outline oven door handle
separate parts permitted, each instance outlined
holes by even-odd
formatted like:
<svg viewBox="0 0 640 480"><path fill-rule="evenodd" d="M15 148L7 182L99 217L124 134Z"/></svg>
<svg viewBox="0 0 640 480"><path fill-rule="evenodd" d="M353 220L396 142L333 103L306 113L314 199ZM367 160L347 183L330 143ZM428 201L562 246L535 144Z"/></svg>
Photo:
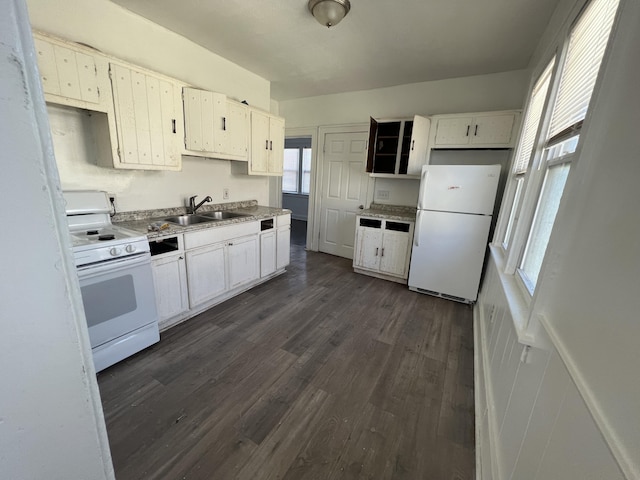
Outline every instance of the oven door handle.
<svg viewBox="0 0 640 480"><path fill-rule="evenodd" d="M151 260L150 252L141 252L141 253L117 259L109 260L86 265L77 268L79 278L84 278L105 273L110 273L133 267L147 263L150 264Z"/></svg>

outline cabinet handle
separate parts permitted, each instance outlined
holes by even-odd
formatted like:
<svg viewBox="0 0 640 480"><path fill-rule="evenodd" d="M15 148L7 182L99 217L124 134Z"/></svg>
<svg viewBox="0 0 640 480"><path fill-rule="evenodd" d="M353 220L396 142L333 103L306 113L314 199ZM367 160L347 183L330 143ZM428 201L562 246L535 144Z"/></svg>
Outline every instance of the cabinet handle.
<svg viewBox="0 0 640 480"><path fill-rule="evenodd" d="M271 150L273 150L272 145L272 143L274 142L270 141L270 146L269 150L273 151Z"/></svg>
<svg viewBox="0 0 640 480"><path fill-rule="evenodd" d="M179 259L182 260L185 258L182 256L180 256Z"/></svg>
<svg viewBox="0 0 640 480"><path fill-rule="evenodd" d="M266 140L265 143L265 149L268 150L269 148L269 140Z"/></svg>
<svg viewBox="0 0 640 480"><path fill-rule="evenodd" d="M468 125L467 128L466 132L466 136L469 136L470 125Z"/></svg>
<svg viewBox="0 0 640 480"><path fill-rule="evenodd" d="M223 126L222 130L225 131L226 131L226 117L222 117L223 122Z"/></svg>
<svg viewBox="0 0 640 480"><path fill-rule="evenodd" d="M174 119L172 119L172 131L175 135L176 131L176 120Z"/></svg>
<svg viewBox="0 0 640 480"><path fill-rule="evenodd" d="M384 246L381 251L381 257L385 256L384 255Z"/></svg>
<svg viewBox="0 0 640 480"><path fill-rule="evenodd" d="M411 151L415 150L414 149L415 144L415 140L412 140L411 147Z"/></svg>
<svg viewBox="0 0 640 480"><path fill-rule="evenodd" d="M476 123L475 128L474 136L477 136L478 129L478 125Z"/></svg>
<svg viewBox="0 0 640 480"><path fill-rule="evenodd" d="M229 246L233 246L233 242L229 242L228 245Z"/></svg>
<svg viewBox="0 0 640 480"><path fill-rule="evenodd" d="M379 248L376 248L375 256L379 256L378 255Z"/></svg>

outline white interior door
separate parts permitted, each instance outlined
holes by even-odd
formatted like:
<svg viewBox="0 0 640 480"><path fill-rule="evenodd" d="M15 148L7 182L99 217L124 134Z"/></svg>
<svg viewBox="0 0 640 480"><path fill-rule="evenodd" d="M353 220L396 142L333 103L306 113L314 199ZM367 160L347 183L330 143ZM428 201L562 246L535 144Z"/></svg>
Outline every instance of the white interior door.
<svg viewBox="0 0 640 480"><path fill-rule="evenodd" d="M365 171L367 132L354 132L350 133L326 133L324 141L322 172L319 251L352 259L354 251L356 216L366 203L369 178Z"/></svg>

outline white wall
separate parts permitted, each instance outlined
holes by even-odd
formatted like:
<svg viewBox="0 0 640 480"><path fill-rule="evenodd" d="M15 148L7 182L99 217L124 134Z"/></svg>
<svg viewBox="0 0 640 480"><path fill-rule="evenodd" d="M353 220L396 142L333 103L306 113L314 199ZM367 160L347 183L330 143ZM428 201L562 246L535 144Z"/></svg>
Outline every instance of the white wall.
<svg viewBox="0 0 640 480"><path fill-rule="evenodd" d="M305 195L283 194L282 201L282 208L288 209L292 211L292 219L307 221L308 217L309 201L309 196Z"/></svg>
<svg viewBox="0 0 640 480"><path fill-rule="evenodd" d="M202 88L224 93L237 100L247 100L249 104L268 111L278 107L270 100L270 83L266 80L135 14L107 0L28 0L31 21L33 28L73 41L87 44L103 52ZM278 201L274 191L278 183L265 177L250 177L231 173L231 162L183 156L183 171L177 172L126 171L97 167L92 149L96 146L80 112L68 112L51 108L55 150L63 188L98 188L117 194L120 211L182 206L185 198L191 195L211 195L215 202L222 202L222 189L228 186L231 195L229 201L256 199L260 204L268 205Z"/></svg>
<svg viewBox="0 0 640 480"><path fill-rule="evenodd" d="M286 120L287 128L300 127L314 127L334 125L368 123L370 117L381 118L409 118L415 115L428 115L518 109L522 107L529 79L529 72L524 70L411 84L385 88L329 95L285 101L279 102L279 112ZM413 206L417 204L419 182L412 180L384 179L376 178L373 195L375 203ZM389 191L389 199L380 198L378 191Z"/></svg>
<svg viewBox="0 0 640 480"><path fill-rule="evenodd" d="M385 88L283 101L279 102L280 115L286 118L287 128L309 126L322 126L357 123L369 123L369 118L406 118L415 115L425 115L498 110L521 109L529 79L528 71L523 70L508 72L411 84Z"/></svg>
<svg viewBox="0 0 640 480"><path fill-rule="evenodd" d="M198 195L202 198L209 194L215 203L255 199L262 205L270 205L268 177L231 174L231 161L183 156L183 167L181 172L123 170L101 167L96 164L97 150L86 112L71 108L49 105L48 109L56 158L63 189L94 189L103 190L116 195L118 211L126 211L174 207L185 205L189 196ZM229 200L222 200L223 188L229 188Z"/></svg>
<svg viewBox="0 0 640 480"><path fill-rule="evenodd" d="M79 286L75 272L61 194L49 137L44 101L34 60L35 56L24 0L4 1L0 24L0 145L3 157L3 171L0 177L0 212L6 228L3 238L2 274L0 278L0 389L0 477L8 479L83 479L92 480L114 478Z"/></svg>
<svg viewBox="0 0 640 480"><path fill-rule="evenodd" d="M637 220L640 191L637 186L640 175L639 151L640 99L636 90L640 82L640 64L628 61L640 52L640 4L634 0L621 0L619 23L614 33L610 58L605 58L604 69L587 117L578 160L572 167L543 266L532 308L534 319L544 318L539 334L543 344L531 351L531 363L520 362L521 345L514 341L515 333L500 281L495 274L488 275L478 302L482 311L479 348L490 361L486 384L479 387L488 392L487 424L494 425L494 450L501 475L494 471L493 478L640 478L640 416L638 412L640 396L638 339L640 335L638 288L640 280L640 224ZM566 15L582 2L566 1L560 4L557 15ZM487 438L480 446L483 456L483 470L488 461L484 455L490 445ZM553 22L566 30L568 21L554 17ZM548 60L540 55L539 62Z"/></svg>

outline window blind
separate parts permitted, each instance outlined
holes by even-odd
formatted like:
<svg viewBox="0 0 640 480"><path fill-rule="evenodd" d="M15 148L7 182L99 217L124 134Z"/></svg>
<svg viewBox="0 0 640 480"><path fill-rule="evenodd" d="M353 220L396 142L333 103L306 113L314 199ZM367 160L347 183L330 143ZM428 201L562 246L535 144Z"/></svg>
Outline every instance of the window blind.
<svg viewBox="0 0 640 480"><path fill-rule="evenodd" d="M592 0L572 29L567 53L563 68L558 92L552 115L550 130L548 138L552 138L560 133L572 128L579 129L581 121L585 118L600 66L612 27L619 0Z"/></svg>
<svg viewBox="0 0 640 480"><path fill-rule="evenodd" d="M528 108L525 117L517 155L513 171L516 174L522 174L527 171L528 165L532 152L547 93L550 82L551 75L555 61L554 57L539 78L532 91Z"/></svg>

